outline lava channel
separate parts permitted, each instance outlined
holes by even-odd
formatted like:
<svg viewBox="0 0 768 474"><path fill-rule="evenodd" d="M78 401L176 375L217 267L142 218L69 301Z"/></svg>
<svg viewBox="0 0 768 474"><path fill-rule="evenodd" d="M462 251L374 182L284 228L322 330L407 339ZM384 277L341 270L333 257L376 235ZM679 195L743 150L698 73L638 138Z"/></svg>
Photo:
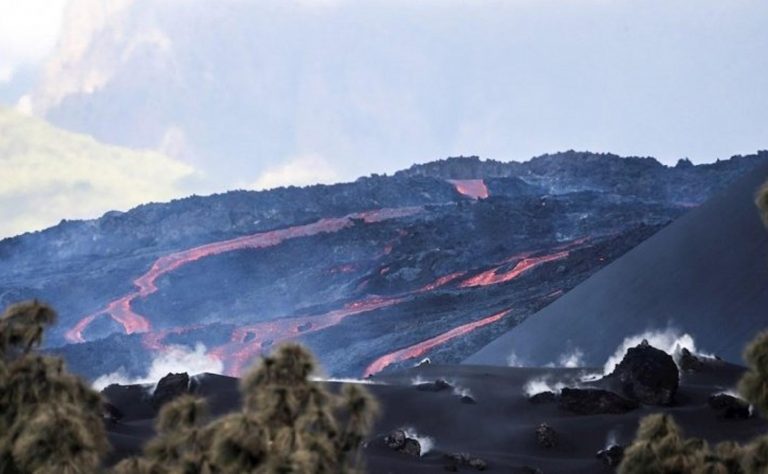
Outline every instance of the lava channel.
<svg viewBox="0 0 768 474"><path fill-rule="evenodd" d="M496 322L500 320L509 313L512 309L507 309L485 318L458 326L446 332L421 342L385 355L378 358L365 369L364 373L364 377L369 377L381 371L388 366L394 363L421 357L432 349L445 343L453 339L464 335L479 328Z"/></svg>
<svg viewBox="0 0 768 474"><path fill-rule="evenodd" d="M371 311L400 303L405 299L401 297L370 297L365 299L346 304L342 308L318 315L287 318L267 321L247 326L240 327L234 330L230 343L213 349L209 354L225 363L225 371L227 375L236 376L241 375L243 367L266 348L295 338L301 335L318 331L336 325L347 317Z"/></svg>
<svg viewBox="0 0 768 474"><path fill-rule="evenodd" d="M83 318L64 335L69 342L84 342L83 332L98 316L107 315L123 326L127 334L148 332L152 327L145 317L134 312L130 306L138 298L144 298L157 291L156 280L161 276L202 258L242 249L256 249L274 246L290 239L337 231L354 225L356 221L371 223L412 215L422 211L420 207L405 207L374 210L350 214L342 217L321 219L310 224L289 227L207 244L174 253L158 258L147 272L132 282L137 289L109 303L103 308Z"/></svg>
<svg viewBox="0 0 768 474"><path fill-rule="evenodd" d="M464 179L462 180L448 180L455 188L457 192L463 195L476 200L481 199L485 199L490 195L487 187L482 179Z"/></svg>

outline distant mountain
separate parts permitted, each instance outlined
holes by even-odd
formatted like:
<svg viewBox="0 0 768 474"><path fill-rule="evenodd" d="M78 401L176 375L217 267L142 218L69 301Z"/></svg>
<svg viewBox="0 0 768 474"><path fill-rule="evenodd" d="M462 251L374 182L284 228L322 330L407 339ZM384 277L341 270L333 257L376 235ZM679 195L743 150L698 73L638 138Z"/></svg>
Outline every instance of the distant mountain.
<svg viewBox="0 0 768 474"><path fill-rule="evenodd" d="M157 152L149 151L135 151L100 143L89 137L60 130L37 118L21 114L11 109L0 107L0 177L0 236L14 235L23 231L47 227L56 223L64 216L75 218L95 217L111 209L127 209L147 201L166 200L186 194L184 182L193 175L191 168Z"/></svg>
<svg viewBox="0 0 768 474"><path fill-rule="evenodd" d="M92 378L122 368L129 374L141 374L154 356L168 353L171 345L205 344L207 356L220 361L228 373L236 374L247 361L284 340L296 339L310 346L330 373L363 376L430 356L436 361L459 362L572 288L741 175L768 160L768 152L709 165L665 167L650 159L568 152L517 163L484 162L476 158L454 158L388 176L374 176L343 184L253 192L239 191L141 206L125 213L112 212L92 221L67 221L44 231L0 241L0 302L4 304L33 296L52 302L61 314L46 346L64 354L74 369Z"/></svg>
<svg viewBox="0 0 768 474"><path fill-rule="evenodd" d="M692 335L698 348L736 362L740 361L744 346L759 331L768 327L768 237L754 204L756 191L768 178L768 165L762 164L699 208L693 210L606 267L553 303L532 316L467 359L467 363L504 365L512 354L523 364L542 365L552 362L562 353L579 351L585 365L601 365L625 337L649 331L664 331L669 328Z"/></svg>

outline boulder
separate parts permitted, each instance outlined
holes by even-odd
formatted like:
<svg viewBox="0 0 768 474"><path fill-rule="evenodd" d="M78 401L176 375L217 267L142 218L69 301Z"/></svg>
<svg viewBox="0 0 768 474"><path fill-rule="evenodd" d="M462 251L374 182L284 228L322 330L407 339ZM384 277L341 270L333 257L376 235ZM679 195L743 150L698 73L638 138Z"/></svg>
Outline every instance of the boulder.
<svg viewBox="0 0 768 474"><path fill-rule="evenodd" d="M420 443L415 439L408 437L405 431L400 429L398 429L390 432L384 439L384 443L390 448L399 452L414 456L420 456L421 452Z"/></svg>
<svg viewBox="0 0 768 474"><path fill-rule="evenodd" d="M700 357L694 354L685 348L682 348L679 353L677 360L680 370L684 372L705 372L713 370L724 365L721 359L717 358Z"/></svg>
<svg viewBox="0 0 768 474"><path fill-rule="evenodd" d="M606 465L610 467L615 467L619 465L623 459L624 453L624 447L617 445L612 445L608 447L597 452L596 457L602 461Z"/></svg>
<svg viewBox="0 0 768 474"><path fill-rule="evenodd" d="M549 449L556 447L558 443L558 436L554 429L546 423L542 423L537 427L536 432L537 441L540 446Z"/></svg>
<svg viewBox="0 0 768 474"><path fill-rule="evenodd" d="M560 407L571 412L583 415L612 414L622 414L636 409L640 406L636 401L627 399L613 392L601 389L592 389L564 388L561 392L559 400Z"/></svg>
<svg viewBox="0 0 768 474"><path fill-rule="evenodd" d="M125 415L116 407L112 404L106 401L102 403L102 412L103 418L111 423L118 423Z"/></svg>
<svg viewBox="0 0 768 474"><path fill-rule="evenodd" d="M417 385L417 389L423 391L437 392L452 389L453 386L443 379L438 379L433 382L429 382L423 383Z"/></svg>
<svg viewBox="0 0 768 474"><path fill-rule="evenodd" d="M545 391L533 395L528 398L529 402L536 404L549 403L555 402L557 399L557 395L553 392L549 391Z"/></svg>
<svg viewBox="0 0 768 474"><path fill-rule="evenodd" d="M448 462L448 464L444 467L449 471L454 472L458 471L460 467L469 467L481 471L486 470L488 466L486 461L480 458L471 456L470 454L462 452L450 453L445 456Z"/></svg>
<svg viewBox="0 0 768 474"><path fill-rule="evenodd" d="M190 379L188 373L169 373L159 381L151 398L152 404L158 410L166 403L181 395L189 392Z"/></svg>
<svg viewBox="0 0 768 474"><path fill-rule="evenodd" d="M463 395L460 397L460 401L465 404L475 404L477 403L475 399L472 396L468 395Z"/></svg>
<svg viewBox="0 0 768 474"><path fill-rule="evenodd" d="M719 417L727 419L747 419L751 417L751 412L750 405L745 401L736 397L723 393L710 396L708 400L708 403L711 408L717 412Z"/></svg>
<svg viewBox="0 0 768 474"><path fill-rule="evenodd" d="M669 354L650 345L647 340L643 340L641 344L629 349L622 360L608 377L619 386L624 396L648 405L672 405L679 385L679 372L674 360Z"/></svg>

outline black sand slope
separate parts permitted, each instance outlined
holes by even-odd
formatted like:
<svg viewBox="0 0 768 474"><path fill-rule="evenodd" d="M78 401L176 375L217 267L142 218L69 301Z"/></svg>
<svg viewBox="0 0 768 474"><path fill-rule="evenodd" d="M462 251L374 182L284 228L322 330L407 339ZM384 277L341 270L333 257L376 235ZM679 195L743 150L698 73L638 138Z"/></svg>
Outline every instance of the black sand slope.
<svg viewBox="0 0 768 474"><path fill-rule="evenodd" d="M544 473L607 473L613 471L594 456L610 442L625 445L633 438L640 418L651 413L663 411L673 414L688 436L701 437L713 443L728 439L745 441L768 430L768 423L760 418L724 419L707 405L709 395L732 388L742 373L742 367L722 363L716 370L683 375L674 407L644 406L624 414L579 415L566 411L555 403L531 403L523 388L532 380L544 378L551 383L571 383L586 373L587 369L537 369L463 365L457 366L429 365L372 378L381 385L367 385L382 405L382 414L374 429L374 435L364 450L368 474L446 473L446 453L464 452L482 459L487 463L486 473L532 473L539 469ZM110 463L138 451L152 434L152 418L147 411L146 389L119 388L106 394L107 399L125 415L121 421L107 423L113 449ZM212 414L217 415L237 409L237 379L207 374L197 379L198 392L210 400ZM433 448L419 457L395 451L384 445L383 437L393 429L406 428L433 440ZM537 443L536 428L545 422L557 432L558 444L546 449ZM432 382L444 378L452 387L437 391L422 390L413 381ZM460 397L462 393L471 395L476 403L463 403ZM477 472L474 468L463 466L457 472Z"/></svg>
<svg viewBox="0 0 768 474"><path fill-rule="evenodd" d="M541 365L557 360L557 354L577 348L582 351L586 365L602 364L625 337L646 331L674 328L693 336L699 348L732 361L740 361L744 345L761 329L768 327L768 233L762 226L754 205L754 196L758 186L768 178L768 166L761 165L722 193L684 216L603 269L574 289L467 359L465 363L504 365L512 353L525 365Z"/></svg>

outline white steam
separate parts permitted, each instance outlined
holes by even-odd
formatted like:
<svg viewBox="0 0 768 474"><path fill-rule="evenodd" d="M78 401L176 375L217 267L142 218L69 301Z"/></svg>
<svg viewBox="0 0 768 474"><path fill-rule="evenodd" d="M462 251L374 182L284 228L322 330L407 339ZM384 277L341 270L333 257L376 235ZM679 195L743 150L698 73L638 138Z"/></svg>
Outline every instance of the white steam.
<svg viewBox="0 0 768 474"><path fill-rule="evenodd" d="M606 362L603 369L603 374L607 375L613 372L614 368L619 364L626 354L629 349L638 345L644 340L647 340L650 345L667 353L674 357L684 348L695 354L697 353L694 340L689 334L685 333L681 334L675 330L671 329L666 330L650 331L635 335L625 338L614 354Z"/></svg>
<svg viewBox="0 0 768 474"><path fill-rule="evenodd" d="M513 351L507 358L507 366L512 367L524 367L524 364L521 358L519 358Z"/></svg>
<svg viewBox="0 0 768 474"><path fill-rule="evenodd" d="M189 374L212 373L223 373L223 365L221 361L207 353L206 347L199 342L193 350L185 346L171 346L164 352L158 355L151 363L146 375L134 378L128 377L123 368L115 372L101 376L92 382L93 389L100 390L112 384L128 385L141 384L155 384L169 373L178 373L185 372Z"/></svg>
<svg viewBox="0 0 768 474"><path fill-rule="evenodd" d="M420 456L423 456L434 448L435 444L434 438L427 436L419 435L414 428L410 427L402 428L402 430L405 434L407 438L415 439L419 443L420 447Z"/></svg>
<svg viewBox="0 0 768 474"><path fill-rule="evenodd" d="M317 382L328 382L343 383L356 384L379 385L386 385L386 383L380 381L376 381L368 379L346 378L327 378L316 376L311 376L310 380Z"/></svg>
<svg viewBox="0 0 768 474"><path fill-rule="evenodd" d="M549 391L559 395L562 389L568 387L569 385L562 381L553 381L551 376L544 376L538 377L528 380L524 386L523 391L528 398L540 393Z"/></svg>

